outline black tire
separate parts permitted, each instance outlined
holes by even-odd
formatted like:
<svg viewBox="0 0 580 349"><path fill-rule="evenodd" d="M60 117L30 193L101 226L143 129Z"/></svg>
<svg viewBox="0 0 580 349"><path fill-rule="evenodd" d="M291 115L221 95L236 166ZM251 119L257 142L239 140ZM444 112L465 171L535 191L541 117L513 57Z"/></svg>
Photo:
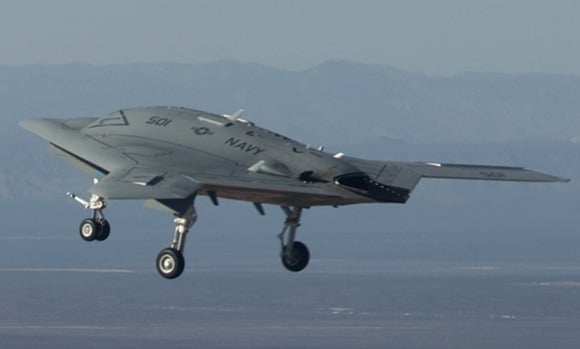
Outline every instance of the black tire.
<svg viewBox="0 0 580 349"><path fill-rule="evenodd" d="M100 225L91 218L87 218L82 221L79 227L79 233L82 239L86 241L92 241L96 239L99 234L100 230Z"/></svg>
<svg viewBox="0 0 580 349"><path fill-rule="evenodd" d="M171 248L166 248L160 252L156 260L156 266L159 274L165 278L170 279L175 279L181 275L185 267L185 261L182 253L175 249Z"/></svg>
<svg viewBox="0 0 580 349"><path fill-rule="evenodd" d="M293 272L297 272L301 271L306 268L309 262L310 256L309 250L305 244L299 241L295 241L293 245L291 256L287 256L284 250L281 258L283 264L286 269Z"/></svg>
<svg viewBox="0 0 580 349"><path fill-rule="evenodd" d="M97 242L98 241L103 241L107 239L109 237L111 229L109 222L107 220L103 220L99 222L98 223L98 233L96 237Z"/></svg>

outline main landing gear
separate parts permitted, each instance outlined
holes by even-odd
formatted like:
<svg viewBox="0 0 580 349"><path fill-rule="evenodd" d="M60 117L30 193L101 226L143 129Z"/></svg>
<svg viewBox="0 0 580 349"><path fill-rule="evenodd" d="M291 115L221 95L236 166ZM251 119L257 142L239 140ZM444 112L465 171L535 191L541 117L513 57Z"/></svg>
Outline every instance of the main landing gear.
<svg viewBox="0 0 580 349"><path fill-rule="evenodd" d="M156 262L156 266L160 275L168 279L174 279L180 276L184 270L185 266L185 262L183 254L187 234L197 219L196 211L193 203L188 207L183 214L176 215L174 221L176 225L173 237L169 247L161 251L157 257ZM309 251L305 244L295 240L297 230L303 208L297 207L281 206L287 217L282 230L278 237L281 243L281 260L286 269L293 272L298 272L304 269L308 265L310 257Z"/></svg>
<svg viewBox="0 0 580 349"><path fill-rule="evenodd" d="M91 209L93 213L91 218L84 219L80 224L79 231L81 238L86 241L104 241L109 237L111 229L109 222L105 219L103 210L106 206L106 201L101 197L93 194L88 202L72 193L67 193L68 196L82 205L87 209Z"/></svg>
<svg viewBox="0 0 580 349"><path fill-rule="evenodd" d="M310 254L308 248L304 243L295 240L297 228L299 227L302 210L303 209L299 207L281 206L287 217L282 230L278 237L281 243L281 250L280 254L282 263L287 270L294 272L302 271L309 264Z"/></svg>
<svg viewBox="0 0 580 349"><path fill-rule="evenodd" d="M197 219L196 211L193 202L183 214L177 215L174 220L176 225L173 237L169 247L161 251L158 256L156 262L156 266L160 275L168 279L173 279L179 277L182 273L185 267L185 262L183 254L187 234ZM293 272L298 272L304 269L308 265L310 257L309 251L305 244L295 240L297 228L298 228L302 211L302 208L297 207L281 206L287 217L282 230L278 237L281 243L281 260L286 269Z"/></svg>
<svg viewBox="0 0 580 349"><path fill-rule="evenodd" d="M181 214L175 217L174 221L176 225L174 234L170 246L159 253L156 262L157 269L160 275L168 279L174 279L181 275L185 266L185 261L183 255L183 251L185 246L185 242L187 234L197 219L195 208L192 203L183 214Z"/></svg>

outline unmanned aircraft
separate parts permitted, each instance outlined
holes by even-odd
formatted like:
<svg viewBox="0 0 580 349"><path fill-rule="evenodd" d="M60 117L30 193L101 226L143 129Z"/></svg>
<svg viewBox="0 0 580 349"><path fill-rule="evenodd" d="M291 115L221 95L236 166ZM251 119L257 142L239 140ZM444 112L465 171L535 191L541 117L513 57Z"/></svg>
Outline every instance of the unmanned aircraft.
<svg viewBox="0 0 580 349"><path fill-rule="evenodd" d="M146 107L119 110L101 118L53 119L24 120L19 125L48 141L52 153L94 177L94 183L89 189L90 199L86 200L72 193L66 194L93 212L92 216L82 221L79 228L80 236L87 241L103 241L109 236L111 228L103 213L109 199L146 199L149 206L166 209L174 214L175 230L169 247L161 251L156 260L157 271L165 278L172 279L182 274L185 264L183 253L187 234L197 218L194 202L198 195L206 195L216 206L222 198L251 202L260 214L264 214L263 204L279 205L287 216L279 237L281 245L281 260L285 268L294 272L302 271L309 263L310 253L305 244L295 239L303 209L323 205L339 206L362 203L406 203L421 178L435 178L535 182L566 182L570 180L517 167L487 166L425 162L374 161L347 156L342 153L329 153L303 144L241 118L242 111L229 116L179 107Z"/></svg>

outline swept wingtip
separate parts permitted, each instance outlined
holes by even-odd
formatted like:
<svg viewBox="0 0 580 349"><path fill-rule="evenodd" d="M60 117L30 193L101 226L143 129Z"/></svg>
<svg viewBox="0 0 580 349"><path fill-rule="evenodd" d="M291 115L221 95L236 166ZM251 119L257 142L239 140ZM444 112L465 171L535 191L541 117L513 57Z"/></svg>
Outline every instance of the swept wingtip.
<svg viewBox="0 0 580 349"><path fill-rule="evenodd" d="M18 122L18 124L20 127L28 130L30 127L32 123L32 120L22 120Z"/></svg>
<svg viewBox="0 0 580 349"><path fill-rule="evenodd" d="M34 133L38 133L38 130L40 130L46 127L46 125L50 122L46 119L25 119L27 120L22 120L18 122L18 125L23 128L29 131Z"/></svg>
<svg viewBox="0 0 580 349"><path fill-rule="evenodd" d="M567 183L571 182L572 179L571 178L567 178L554 176L550 176L550 182Z"/></svg>

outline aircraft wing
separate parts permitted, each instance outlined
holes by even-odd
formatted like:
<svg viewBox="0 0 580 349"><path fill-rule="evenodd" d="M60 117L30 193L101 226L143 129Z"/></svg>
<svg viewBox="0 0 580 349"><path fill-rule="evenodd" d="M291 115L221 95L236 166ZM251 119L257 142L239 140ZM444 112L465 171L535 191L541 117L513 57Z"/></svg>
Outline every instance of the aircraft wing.
<svg viewBox="0 0 580 349"><path fill-rule="evenodd" d="M461 164L450 164L426 162L428 163L417 163L407 164L412 170L420 174L424 178L462 179L481 180L511 181L520 182L566 182L570 180L557 177L547 174L519 167L493 166Z"/></svg>
<svg viewBox="0 0 580 349"><path fill-rule="evenodd" d="M471 180L503 181L522 182L568 182L571 180L519 167L497 166L462 164L455 164L428 162L418 162L374 161L349 157L345 157L345 160L358 167L382 183L408 189L412 191L422 178L450 179Z"/></svg>

